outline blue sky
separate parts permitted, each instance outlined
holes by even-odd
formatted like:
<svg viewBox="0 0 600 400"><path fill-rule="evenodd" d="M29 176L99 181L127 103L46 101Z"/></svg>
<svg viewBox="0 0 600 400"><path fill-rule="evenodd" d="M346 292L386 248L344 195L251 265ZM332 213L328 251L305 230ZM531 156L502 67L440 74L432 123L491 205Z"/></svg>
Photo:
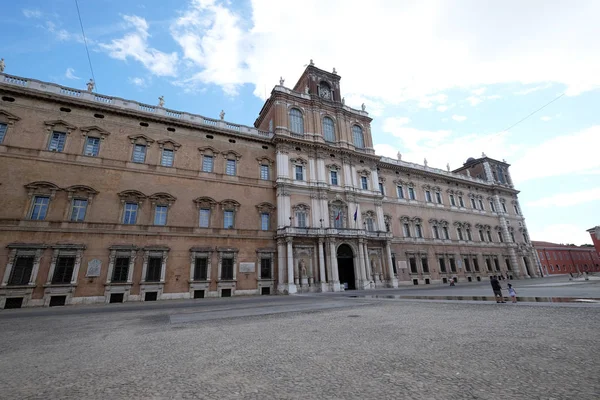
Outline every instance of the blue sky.
<svg viewBox="0 0 600 400"><path fill-rule="evenodd" d="M592 243L585 229L600 224L600 113L600 53L598 49L600 2L580 0L575 7L565 1L415 1L376 0L369 2L354 0L304 0L300 8L297 1L228 1L208 0L153 1L78 0L99 93L155 104L163 94L167 107L217 118L222 108L228 121L252 125L267 95L282 76L291 88L311 58L319 68L338 71L347 105L358 107L364 102L373 120L372 129L377 154L395 157L399 150L404 160L440 168L457 168L469 157L488 156L509 161L532 239L568 243ZM5 3L0 16L0 56L6 60L6 73L82 88L91 76L74 0L37 1ZM508 131L504 130L564 93L562 97Z"/></svg>

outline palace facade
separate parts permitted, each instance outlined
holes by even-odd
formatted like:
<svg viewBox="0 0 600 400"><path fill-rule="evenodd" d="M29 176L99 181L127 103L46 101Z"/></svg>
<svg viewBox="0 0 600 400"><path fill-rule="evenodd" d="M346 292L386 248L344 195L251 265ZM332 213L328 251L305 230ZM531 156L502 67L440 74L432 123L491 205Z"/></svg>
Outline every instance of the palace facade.
<svg viewBox="0 0 600 400"><path fill-rule="evenodd" d="M163 100L155 106L0 73L0 308L261 294L334 291L487 279L487 275L511 275L516 279L541 275L506 162L485 157L471 158L458 170L448 171L375 155L368 112L345 106L338 75L316 68L311 62L293 88L275 86L252 127L164 108Z"/></svg>

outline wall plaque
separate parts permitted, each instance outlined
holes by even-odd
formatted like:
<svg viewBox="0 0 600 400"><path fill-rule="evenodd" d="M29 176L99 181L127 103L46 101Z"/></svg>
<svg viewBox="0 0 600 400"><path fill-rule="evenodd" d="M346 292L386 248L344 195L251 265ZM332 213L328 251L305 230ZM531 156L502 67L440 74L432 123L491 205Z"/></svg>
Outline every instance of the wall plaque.
<svg viewBox="0 0 600 400"><path fill-rule="evenodd" d="M255 263L251 262L240 262L240 264L239 269L240 273L254 273L255 271Z"/></svg>
<svg viewBox="0 0 600 400"><path fill-rule="evenodd" d="M100 276L102 262L101 261L97 259L93 259L88 262L87 269L86 277L96 277Z"/></svg>
<svg viewBox="0 0 600 400"><path fill-rule="evenodd" d="M397 265L399 269L407 269L407 261L397 261Z"/></svg>

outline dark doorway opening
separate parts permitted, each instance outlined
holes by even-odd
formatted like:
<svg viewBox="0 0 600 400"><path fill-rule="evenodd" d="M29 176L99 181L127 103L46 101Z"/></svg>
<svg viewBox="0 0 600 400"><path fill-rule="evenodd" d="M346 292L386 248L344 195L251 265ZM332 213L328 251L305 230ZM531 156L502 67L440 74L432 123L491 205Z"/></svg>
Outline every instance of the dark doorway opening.
<svg viewBox="0 0 600 400"><path fill-rule="evenodd" d="M21 308L23 303L23 297L18 297L16 298L7 298L6 301L4 309L10 309Z"/></svg>
<svg viewBox="0 0 600 400"><path fill-rule="evenodd" d="M112 303L123 303L124 301L124 293L113 293L110 295L109 302Z"/></svg>
<svg viewBox="0 0 600 400"><path fill-rule="evenodd" d="M49 307L62 306L64 306L66 303L66 296L51 296L49 304Z"/></svg>
<svg viewBox="0 0 600 400"><path fill-rule="evenodd" d="M204 290L194 290L193 297L195 299L205 298L205 294Z"/></svg>
<svg viewBox="0 0 600 400"><path fill-rule="evenodd" d="M157 299L158 292L145 292L145 296L144 300L147 301L156 301Z"/></svg>
<svg viewBox="0 0 600 400"><path fill-rule="evenodd" d="M261 290L261 295L270 295L270 287L262 287Z"/></svg>
<svg viewBox="0 0 600 400"><path fill-rule="evenodd" d="M232 289L222 289L221 292L221 297L231 297L232 295Z"/></svg>
<svg viewBox="0 0 600 400"><path fill-rule="evenodd" d="M337 253L338 271L340 284L344 286L347 290L356 290L356 285L354 267L354 255L352 250L350 246L346 244L343 244L338 247Z"/></svg>

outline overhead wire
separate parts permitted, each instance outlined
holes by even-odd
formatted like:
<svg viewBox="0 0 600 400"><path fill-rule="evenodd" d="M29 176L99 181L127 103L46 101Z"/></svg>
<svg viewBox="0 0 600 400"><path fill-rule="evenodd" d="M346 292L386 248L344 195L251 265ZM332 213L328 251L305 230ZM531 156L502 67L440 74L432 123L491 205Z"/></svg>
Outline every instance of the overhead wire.
<svg viewBox="0 0 600 400"><path fill-rule="evenodd" d="M90 55L86 37L80 11L78 4L78 0L75 0L76 7L80 24L81 29L88 60L94 84L94 88L96 92L98 87L93 68Z"/></svg>

